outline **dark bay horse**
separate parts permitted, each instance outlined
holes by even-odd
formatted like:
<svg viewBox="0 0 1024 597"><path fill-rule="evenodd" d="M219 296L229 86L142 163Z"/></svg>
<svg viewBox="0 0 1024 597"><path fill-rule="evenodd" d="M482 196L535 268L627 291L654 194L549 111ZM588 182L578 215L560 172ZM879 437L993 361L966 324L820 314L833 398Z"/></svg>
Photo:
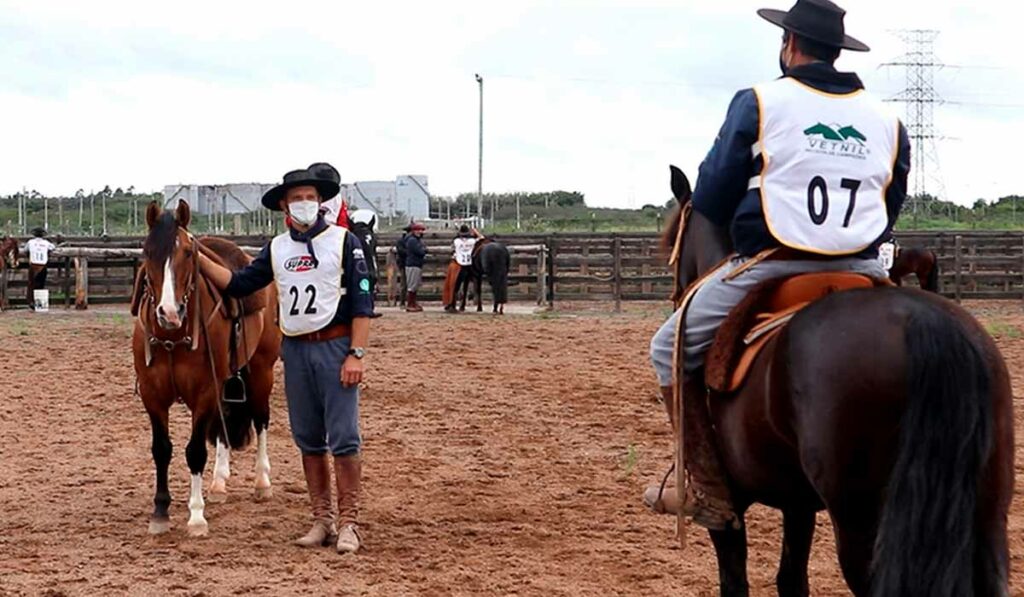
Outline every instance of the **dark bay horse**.
<svg viewBox="0 0 1024 597"><path fill-rule="evenodd" d="M18 243L16 238L7 236L0 237L0 311L8 307L7 284L6 269L15 270L17 267L18 253Z"/></svg>
<svg viewBox="0 0 1024 597"><path fill-rule="evenodd" d="M139 393L152 425L152 453L156 469L154 508L149 527L150 534L164 533L170 529L169 513L168 466L173 452L168 429L169 408L180 399L192 413L192 429L185 455L191 475L188 530L192 536L204 536L209 529L204 514L202 478L207 459L206 441L216 445L216 463L209 495L212 502L226 499L226 481L229 475L229 448L242 448L251 440L251 428L255 427L257 442L255 485L257 500L271 496L266 432L269 424L269 398L274 381L273 368L279 352L280 334L275 322L276 292L272 287L237 304L224 300L218 291L198 272L198 251L235 270L250 260L234 244L222 239L196 239L187 230L191 215L187 203L179 202L176 212L163 212L155 202L150 204L145 214L149 232L144 244L144 261L137 278L131 311L137 315L132 344ZM220 396L228 381L245 384L244 401L225 402ZM250 313L240 320L234 310ZM235 333L231 330L236 320L241 322ZM236 378L235 370L248 359Z"/></svg>
<svg viewBox="0 0 1024 597"><path fill-rule="evenodd" d="M920 287L925 290L939 293L939 268L937 255L932 251L927 249L907 247L899 247L894 258L893 265L889 272L890 279L898 286L902 286L902 278L914 273L918 279Z"/></svg>
<svg viewBox="0 0 1024 597"><path fill-rule="evenodd" d="M471 275L474 284L477 312L482 312L482 280L486 277L491 287L493 298L493 314L504 314L504 306L508 301L508 277L511 265L510 253L504 245L490 239L482 238L476 244L474 248ZM465 310L466 293L462 294L461 310Z"/></svg>
<svg viewBox="0 0 1024 597"><path fill-rule="evenodd" d="M776 587L782 596L808 596L808 560L818 511L825 510L832 522L842 573L855 596L1002 596L1008 594L1007 516L1014 483L1012 394L1005 364L991 337L964 309L934 294L891 287L836 292L801 311L758 357L745 384L735 393L710 396L709 404L718 444L741 524L746 510L755 501L783 511L783 549ZM730 237L695 211L684 225L677 274L682 288L733 252ZM710 531L717 555L721 595L748 596L746 530ZM690 186L682 172L672 167L672 189L682 206L690 201ZM673 245L681 225L678 217L666 233L666 245Z"/></svg>

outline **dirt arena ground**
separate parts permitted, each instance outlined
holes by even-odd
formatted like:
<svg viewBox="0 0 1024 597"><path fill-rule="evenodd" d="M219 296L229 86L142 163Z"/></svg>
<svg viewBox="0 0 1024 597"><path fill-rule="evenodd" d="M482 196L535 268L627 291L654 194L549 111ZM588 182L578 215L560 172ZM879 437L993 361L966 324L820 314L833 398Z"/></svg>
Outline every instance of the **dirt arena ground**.
<svg viewBox="0 0 1024 597"><path fill-rule="evenodd" d="M648 339L668 311L659 305L631 305L619 316L606 305L568 305L550 314L492 316L391 313L374 323L368 379L361 402L365 450L364 553L343 559L327 549L306 552L289 544L307 525L307 501L297 452L291 441L280 380L274 392L270 444L275 496L264 504L252 500L253 449L233 455L229 502L206 505L211 535L200 540L186 537L188 478L184 455L189 416L183 406L172 411L172 532L157 538L146 534L154 479L147 417L134 395L129 343L132 321L124 308L28 315L25 311L0 313L0 345L5 349L0 385L0 595L609 595L716 595L717 571L707 536L693 529L688 550L679 550L672 519L649 514L640 504L641 491L668 467L670 437L662 407L652 401L656 386L646 356ZM780 548L779 515L761 507L749 515L751 581L754 595L771 595ZM1018 303L978 303L970 306L996 335L1012 370L1018 395L1024 388L1024 313ZM845 595L826 518L821 515L811 566L813 595ZM1018 490L1011 522L1014 594L1024 591L1024 507Z"/></svg>

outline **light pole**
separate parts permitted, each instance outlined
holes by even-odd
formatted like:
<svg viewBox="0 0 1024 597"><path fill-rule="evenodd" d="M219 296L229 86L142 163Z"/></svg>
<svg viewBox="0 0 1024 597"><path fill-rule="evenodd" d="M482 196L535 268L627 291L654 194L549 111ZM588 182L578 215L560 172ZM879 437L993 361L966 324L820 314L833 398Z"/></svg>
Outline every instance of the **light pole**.
<svg viewBox="0 0 1024 597"><path fill-rule="evenodd" d="M475 80L477 81L479 89L479 135L478 158L478 200L477 204L478 210L478 216L480 219L480 225L483 226L482 189L482 165L483 143L483 78L479 74L475 74Z"/></svg>

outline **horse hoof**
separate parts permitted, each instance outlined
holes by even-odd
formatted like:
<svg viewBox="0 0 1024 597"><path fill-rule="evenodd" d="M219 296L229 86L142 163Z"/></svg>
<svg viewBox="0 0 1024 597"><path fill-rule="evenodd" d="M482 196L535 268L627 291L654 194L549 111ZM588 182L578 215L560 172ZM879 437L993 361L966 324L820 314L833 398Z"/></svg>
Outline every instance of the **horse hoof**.
<svg viewBox="0 0 1024 597"><path fill-rule="evenodd" d="M273 494L273 488L268 486L269 487L259 487L255 488L255 500L259 502L262 501L266 501L272 498Z"/></svg>
<svg viewBox="0 0 1024 597"><path fill-rule="evenodd" d="M228 498L228 495L226 491L220 492L215 492L211 490L206 499L210 503L217 504L221 504L226 502Z"/></svg>
<svg viewBox="0 0 1024 597"><path fill-rule="evenodd" d="M208 523L205 522L197 524L188 524L188 532L189 536L194 537L204 537L208 535L209 530Z"/></svg>
<svg viewBox="0 0 1024 597"><path fill-rule="evenodd" d="M148 531L150 535L160 535L166 533L170 530L170 522L168 519L162 520L156 519L152 519L149 523Z"/></svg>

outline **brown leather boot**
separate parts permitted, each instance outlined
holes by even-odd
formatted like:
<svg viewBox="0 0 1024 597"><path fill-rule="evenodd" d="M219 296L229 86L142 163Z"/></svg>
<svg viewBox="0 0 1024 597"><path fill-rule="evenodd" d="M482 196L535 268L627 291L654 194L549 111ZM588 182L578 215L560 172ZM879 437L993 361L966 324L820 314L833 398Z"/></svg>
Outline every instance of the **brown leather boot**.
<svg viewBox="0 0 1024 597"><path fill-rule="evenodd" d="M687 487L683 511L692 516L694 522L711 530L722 530L738 524L738 519L735 515L724 469L721 460L707 402L708 392L704 381L703 370L683 376L683 436L685 456L685 464L690 482Z"/></svg>
<svg viewBox="0 0 1024 597"><path fill-rule="evenodd" d="M337 534L331 500L330 469L326 454L302 454L303 468L309 492L312 514L314 522L307 534L295 541L297 545L304 547L318 547L328 545L333 541Z"/></svg>
<svg viewBox="0 0 1024 597"><path fill-rule="evenodd" d="M670 471L659 484L648 486L643 495L643 500L646 506L656 513L677 514L679 505L678 493L674 485L669 485L674 477ZM660 386L661 398L666 410L673 433L673 446L678 434L677 409L675 405L674 387L670 386Z"/></svg>
<svg viewBox="0 0 1024 597"><path fill-rule="evenodd" d="M408 296L406 310L408 312L422 312L423 308L418 304L417 299L417 293L413 291L409 291Z"/></svg>
<svg viewBox="0 0 1024 597"><path fill-rule="evenodd" d="M359 504L361 485L361 458L359 454L344 456L334 456L334 462L338 499L338 527L339 531L336 547L337 552L343 554L357 552L361 545L361 538L358 531Z"/></svg>

